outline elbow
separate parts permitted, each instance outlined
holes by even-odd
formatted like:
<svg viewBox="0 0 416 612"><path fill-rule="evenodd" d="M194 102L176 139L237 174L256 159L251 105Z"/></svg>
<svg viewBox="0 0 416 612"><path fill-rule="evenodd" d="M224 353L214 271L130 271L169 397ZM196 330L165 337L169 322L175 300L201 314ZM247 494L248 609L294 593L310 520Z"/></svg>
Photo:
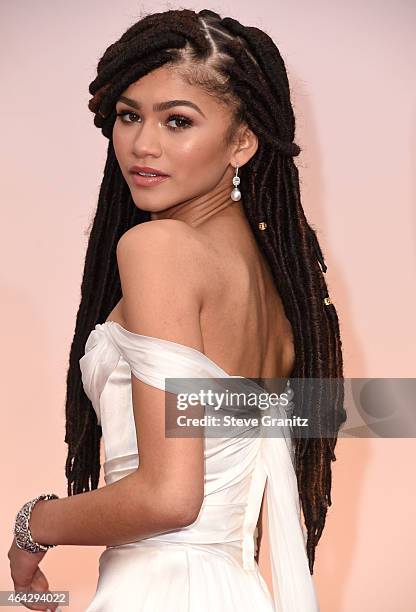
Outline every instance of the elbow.
<svg viewBox="0 0 416 612"><path fill-rule="evenodd" d="M139 477L141 476L146 485L149 502L149 511L157 522L159 526L169 530L188 526L196 521L200 513L204 498L204 485L203 481L191 485L177 482L177 479L168 481L162 480L157 483L149 480L143 471L138 470L137 473Z"/></svg>
<svg viewBox="0 0 416 612"><path fill-rule="evenodd" d="M183 497L178 496L171 505L170 512L170 519L174 527L185 527L194 523L197 519L200 513L203 501L203 496Z"/></svg>
<svg viewBox="0 0 416 612"><path fill-rule="evenodd" d="M167 519L172 528L179 528L188 526L194 523L199 516L203 501L203 494L187 495L182 495L178 492L174 495L169 496L165 503L163 505L168 515Z"/></svg>
<svg viewBox="0 0 416 612"><path fill-rule="evenodd" d="M185 527L190 525L194 523L197 519L200 513L202 503L193 502L192 504L189 504L185 507L181 505L178 505L175 515L177 523L179 527Z"/></svg>

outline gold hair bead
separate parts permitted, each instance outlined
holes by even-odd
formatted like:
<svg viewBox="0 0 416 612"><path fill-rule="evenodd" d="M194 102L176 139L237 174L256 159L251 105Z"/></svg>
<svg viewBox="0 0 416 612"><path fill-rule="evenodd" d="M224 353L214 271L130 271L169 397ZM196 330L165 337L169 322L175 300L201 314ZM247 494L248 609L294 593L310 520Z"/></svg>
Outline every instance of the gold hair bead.
<svg viewBox="0 0 416 612"><path fill-rule="evenodd" d="M328 305L332 303L330 298L329 297L325 297L324 300L325 305Z"/></svg>
<svg viewBox="0 0 416 612"><path fill-rule="evenodd" d="M260 222L258 225L259 229L261 230L265 230L267 227L267 223L265 222Z"/></svg>

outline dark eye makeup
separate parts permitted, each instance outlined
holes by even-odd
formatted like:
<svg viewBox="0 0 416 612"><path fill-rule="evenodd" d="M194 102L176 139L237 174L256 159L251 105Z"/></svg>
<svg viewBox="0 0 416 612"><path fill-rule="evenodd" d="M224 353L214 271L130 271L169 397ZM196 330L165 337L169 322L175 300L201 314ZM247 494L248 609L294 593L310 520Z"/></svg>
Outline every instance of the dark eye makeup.
<svg viewBox="0 0 416 612"><path fill-rule="evenodd" d="M174 127L167 125L168 129L175 131L186 129L193 124L192 120L184 116L177 114L170 114L168 118L168 123L173 120L182 123L180 126ZM124 117L131 116L139 117L136 112L127 110L123 110L116 113L117 117L120 117L121 122L125 124L131 124L136 122L136 120L131 121L127 121Z"/></svg>

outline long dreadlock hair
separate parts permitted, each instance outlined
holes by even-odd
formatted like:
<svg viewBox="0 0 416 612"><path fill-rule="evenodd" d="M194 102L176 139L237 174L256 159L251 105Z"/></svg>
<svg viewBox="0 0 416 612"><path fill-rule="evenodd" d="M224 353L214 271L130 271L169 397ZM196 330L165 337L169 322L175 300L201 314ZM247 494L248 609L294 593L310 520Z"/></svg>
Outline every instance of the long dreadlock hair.
<svg viewBox="0 0 416 612"><path fill-rule="evenodd" d="M189 84L198 86L233 108L233 117L225 138L230 143L236 127L243 122L258 136L259 144L256 153L240 170L244 209L258 245L268 262L293 331L296 357L292 378L343 379L343 363L338 318L335 306L327 301L327 287L323 274L327 269L315 231L308 223L301 203L298 171L293 159L302 149L294 142L295 122L285 64L275 44L266 33L255 27L245 27L236 20L205 9L198 12L183 9L145 15L125 32L118 41L108 47L98 64L96 77L90 84L89 108L94 114L94 123L109 140L106 162L95 215L90 229L81 289L81 297L70 354L67 378L65 442L69 445L66 466L68 496L97 488L100 474L100 442L102 431L91 403L83 390L79 362L84 353L87 337L96 324L105 320L122 296L116 257L116 245L122 234L135 225L150 220L150 213L137 208L116 159L112 141L112 131L116 115L115 104L123 90L149 72L162 66L173 67ZM331 412L322 410L322 390L319 385L314 405L320 435L294 440L294 460L301 505L307 531L307 553L311 575L313 570L316 546L322 534L328 507L331 503L331 462L336 460L334 451L339 427L346 420L342 387L337 387L331 399ZM296 407L299 417L306 414L306 402L302 392ZM259 220L267 223L267 231L259 231ZM323 435L330 428L332 436Z"/></svg>

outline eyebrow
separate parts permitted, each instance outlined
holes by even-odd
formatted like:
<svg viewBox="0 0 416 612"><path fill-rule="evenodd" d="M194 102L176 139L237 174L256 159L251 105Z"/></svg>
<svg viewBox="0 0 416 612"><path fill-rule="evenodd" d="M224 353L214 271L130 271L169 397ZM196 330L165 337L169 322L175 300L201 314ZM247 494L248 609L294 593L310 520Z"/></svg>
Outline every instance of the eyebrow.
<svg viewBox="0 0 416 612"><path fill-rule="evenodd" d="M153 105L153 111L161 111L169 109L173 107L180 106L187 106L194 109L199 113L205 118L206 117L199 107L194 103L190 101L186 100L171 100L158 103ZM124 102L127 104L138 110L141 108L141 104L138 102L125 96L121 95L118 100Z"/></svg>

